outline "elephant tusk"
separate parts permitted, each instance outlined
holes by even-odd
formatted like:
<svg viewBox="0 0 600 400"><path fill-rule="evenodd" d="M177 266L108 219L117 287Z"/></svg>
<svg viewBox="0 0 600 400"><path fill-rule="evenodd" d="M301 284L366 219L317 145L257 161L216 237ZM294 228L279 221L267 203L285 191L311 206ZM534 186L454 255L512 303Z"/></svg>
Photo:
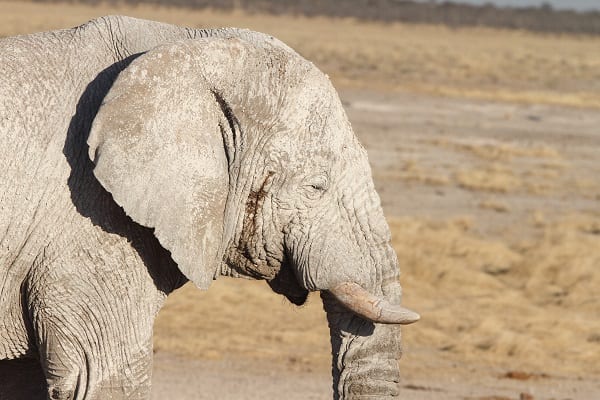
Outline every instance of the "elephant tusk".
<svg viewBox="0 0 600 400"><path fill-rule="evenodd" d="M356 283L348 282L344 282L329 291L339 302L358 315L373 322L385 324L408 324L416 322L420 319L420 315L399 305L394 305L383 299L373 295Z"/></svg>

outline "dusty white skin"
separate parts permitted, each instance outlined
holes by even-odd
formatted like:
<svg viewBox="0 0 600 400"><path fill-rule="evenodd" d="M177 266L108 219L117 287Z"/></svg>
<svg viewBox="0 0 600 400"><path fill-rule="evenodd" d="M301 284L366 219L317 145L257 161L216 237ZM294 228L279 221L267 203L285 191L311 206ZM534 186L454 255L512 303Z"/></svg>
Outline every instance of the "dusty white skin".
<svg viewBox="0 0 600 400"><path fill-rule="evenodd" d="M300 305L309 291L321 290L331 330L335 399L386 398L398 394L400 342L398 323L411 323L419 316L400 308L399 272L365 152L356 139L333 87L325 75L281 42L263 34L235 29L200 31L123 17L104 17L73 29L0 40L0 229L0 356L0 382L16 382L14 376L29 376L27 388L13 383L0 387L0 398L38 397L55 399L148 398L152 352L152 323L166 296L189 279L205 290L219 274L267 280L273 289Z"/></svg>

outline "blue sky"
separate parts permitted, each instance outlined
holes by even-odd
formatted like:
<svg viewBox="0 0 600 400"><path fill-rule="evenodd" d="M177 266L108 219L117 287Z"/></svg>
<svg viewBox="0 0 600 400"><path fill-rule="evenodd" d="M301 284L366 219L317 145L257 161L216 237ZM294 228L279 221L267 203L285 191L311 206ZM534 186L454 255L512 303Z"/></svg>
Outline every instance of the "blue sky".
<svg viewBox="0 0 600 400"><path fill-rule="evenodd" d="M487 3L491 3L500 6L519 6L523 7L528 6L535 6L540 5L545 2L557 9L571 9L583 11L586 10L600 10L600 0L451 0L452 2L459 3L465 3L479 5ZM445 0L437 0L439 3ZM424 2L428 0L420 0Z"/></svg>

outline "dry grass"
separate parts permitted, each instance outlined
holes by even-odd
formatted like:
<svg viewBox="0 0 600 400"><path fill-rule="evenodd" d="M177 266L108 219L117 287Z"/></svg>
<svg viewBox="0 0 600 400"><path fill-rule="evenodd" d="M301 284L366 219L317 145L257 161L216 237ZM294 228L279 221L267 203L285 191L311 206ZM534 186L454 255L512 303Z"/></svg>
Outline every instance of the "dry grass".
<svg viewBox="0 0 600 400"><path fill-rule="evenodd" d="M522 183L519 177L514 174L510 169L498 164L494 164L480 168L468 169L461 170L456 173L455 178L460 187L471 190L486 191L505 193L513 191L521 187Z"/></svg>
<svg viewBox="0 0 600 400"><path fill-rule="evenodd" d="M534 145L471 137L465 138L453 133L452 139L445 137L422 140L421 144L435 153L441 150L456 161L454 165L445 168L452 176L443 183L456 186L469 191L503 193L522 192L540 196L553 195L560 186L587 193L593 193L596 187L595 182L579 172L574 181L570 161L551 145ZM426 168L411 168L415 177L439 176L439 172ZM494 209L498 211L504 207L484 203L479 204L481 208ZM427 184L434 184L424 179L418 181ZM436 163L432 166L440 169L440 164Z"/></svg>
<svg viewBox="0 0 600 400"><path fill-rule="evenodd" d="M510 211L509 210L509 208L505 203L491 199L487 199L479 203L479 207L483 209L487 209L502 213Z"/></svg>
<svg viewBox="0 0 600 400"><path fill-rule="evenodd" d="M510 161L516 158L527 158L546 159L554 162L553 164L547 163L545 165L561 167L559 163L562 157L557 150L549 146L525 146L520 144L514 143L501 142L496 140L479 140L471 138L470 140L451 140L444 138L436 138L427 142L436 146L463 152L476 157L485 161Z"/></svg>
<svg viewBox="0 0 600 400"><path fill-rule="evenodd" d="M388 180L401 180L409 185L414 184L422 184L436 186L443 186L449 184L450 180L448 176L427 169L419 165L416 160L407 160L399 170L394 169L380 170L374 172L375 179Z"/></svg>
<svg viewBox="0 0 600 400"><path fill-rule="evenodd" d="M600 218L587 215L579 215L548 223L542 236L519 248L512 248L500 241L484 240L451 222L443 224L408 218L392 222L395 247L402 262L404 275L403 283L410 303L419 304L424 316L420 330L405 329L405 340L413 346L433 346L450 358L476 363L482 361L507 368L522 368L553 374L600 372L600 355L596 338L600 329L600 298L597 291L600 279L596 271L600 263Z"/></svg>
<svg viewBox="0 0 600 400"><path fill-rule="evenodd" d="M240 26L270 33L282 39L314 62L330 75L337 86L390 90L415 91L442 95L530 103L543 103L600 108L600 37L542 34L483 28L466 28L454 29L442 26L364 23L348 19L298 18L181 9L147 6L102 5L97 7L79 5L43 4L0 1L0 36L4 36L74 26L99 15L119 13L195 27Z"/></svg>

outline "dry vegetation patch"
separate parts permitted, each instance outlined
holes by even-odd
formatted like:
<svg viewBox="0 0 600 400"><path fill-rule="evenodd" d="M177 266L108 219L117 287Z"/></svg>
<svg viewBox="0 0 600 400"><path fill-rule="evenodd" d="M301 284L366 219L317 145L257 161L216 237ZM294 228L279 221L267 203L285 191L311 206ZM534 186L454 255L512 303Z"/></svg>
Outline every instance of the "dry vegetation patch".
<svg viewBox="0 0 600 400"><path fill-rule="evenodd" d="M600 218L588 215L578 215L547 223L542 236L521 247L509 246L505 241L479 238L462 224L451 221L445 223L410 218L392 221L393 239L404 272L403 281L410 304L419 304L423 317L419 329L406 329L404 334L408 343L434 347L451 359L466 360L476 363L482 361L507 368L525 368L550 374L581 373L599 373L600 355L597 338L600 331L600 297L597 290L600 280L596 270L600 267Z"/></svg>
<svg viewBox="0 0 600 400"><path fill-rule="evenodd" d="M437 138L425 141L433 145L467 153L480 159L486 161L509 161L518 158L528 158L545 159L551 162L563 160L561 154L555 149L549 146L526 146L517 143L503 142L497 140L481 139L474 138L458 140L450 140L446 138ZM562 165L555 162L552 166L558 166Z"/></svg>
<svg viewBox="0 0 600 400"><path fill-rule="evenodd" d="M473 137L461 138L459 134L454 134L452 139L441 137L419 141L425 146L432 147L447 154L446 158L455 160L452 166L443 168L450 173L451 179L446 179L445 184L454 184L460 188L475 192L489 192L503 194L518 192L539 196L553 195L560 186L568 186L583 192L593 192L596 183L571 170L569 160L553 147L548 145L532 145ZM431 181L421 177L437 176L430 168L440 168L439 161L428 168L414 169L417 174L411 174L420 182L427 184ZM480 208L485 209L493 209L497 211L507 211L507 206L495 204L486 201L480 201Z"/></svg>
<svg viewBox="0 0 600 400"><path fill-rule="evenodd" d="M458 171L455 176L456 181L460 187L471 190L477 190L504 193L514 191L522 186L522 181L511 169L499 164L492 164L482 167L467 169L463 169Z"/></svg>
<svg viewBox="0 0 600 400"><path fill-rule="evenodd" d="M492 199L485 199L479 203L479 207L483 209L487 209L502 213L507 212L511 209L509 207L506 203Z"/></svg>
<svg viewBox="0 0 600 400"><path fill-rule="evenodd" d="M380 179L392 180L396 179L401 180L408 184L422 184L436 186L442 186L450 183L450 178L444 174L434 171L422 166L415 160L407 160L399 169L391 168L384 170L379 170L374 172L375 178Z"/></svg>

